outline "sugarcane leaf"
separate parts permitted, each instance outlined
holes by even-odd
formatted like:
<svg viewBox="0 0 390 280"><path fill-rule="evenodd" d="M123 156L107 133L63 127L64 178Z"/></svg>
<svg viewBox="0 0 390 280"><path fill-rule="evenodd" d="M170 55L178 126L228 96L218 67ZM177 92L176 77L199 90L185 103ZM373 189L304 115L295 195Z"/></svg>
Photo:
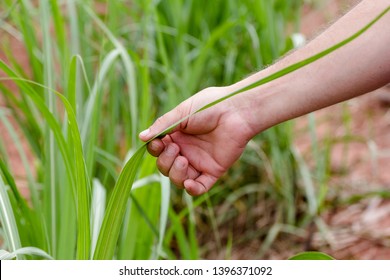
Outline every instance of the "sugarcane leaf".
<svg viewBox="0 0 390 280"><path fill-rule="evenodd" d="M112 259L115 252L116 243L119 237L120 230L125 213L127 203L131 190L132 185L135 179L138 168L141 164L144 155L146 150L146 145L142 145L129 160L125 165L116 183L112 194L109 201L95 250L94 259Z"/></svg>
<svg viewBox="0 0 390 280"><path fill-rule="evenodd" d="M7 73L11 77L5 78L0 78L0 80L14 80L29 96L44 116L47 122L52 130L65 162L67 173L70 179L71 185L74 186L74 191L76 195L77 209L78 236L77 243L77 259L89 259L90 253L90 223L89 219L90 215L90 180L87 175L80 135L76 117L72 107L67 98L57 91L35 82L18 77L1 59L0 61L0 69ZM62 133L60 126L53 115L48 109L41 97L28 85L32 84L46 89L50 92L55 94L62 101L68 116L69 131L71 141L69 146L74 150L72 155Z"/></svg>
<svg viewBox="0 0 390 280"><path fill-rule="evenodd" d="M15 251L21 247L21 243L17 226L12 206L7 193L7 188L1 176L0 177L0 220L2 225L4 229L5 234L6 244L10 250ZM14 257L18 257L16 254Z"/></svg>
<svg viewBox="0 0 390 280"><path fill-rule="evenodd" d="M54 258L44 251L38 248L34 247L22 247L24 248L20 248L12 252L9 252L5 250L0 250L0 260L10 260L22 255L33 255L42 257L46 259L53 260L53 259Z"/></svg>
<svg viewBox="0 0 390 280"><path fill-rule="evenodd" d="M178 125L192 116L238 94L249 90L277 79L295 71L318 60L327 55L346 45L361 35L366 31L389 11L389 7L385 10L363 28L351 36L337 44L321 52L287 67L255 82L239 89L200 108L171 125L156 135L146 143L139 148L126 164L119 176L112 195L109 201L108 207L103 222L94 256L94 259L112 259L114 255L117 241L119 237L120 229L125 213L126 203L131 191L132 185L146 149L146 145L151 141L167 134L171 131Z"/></svg>
<svg viewBox="0 0 390 280"><path fill-rule="evenodd" d="M291 260L334 260L334 258L324 253L320 252L316 252L312 251L314 252L303 252L296 255L288 259Z"/></svg>

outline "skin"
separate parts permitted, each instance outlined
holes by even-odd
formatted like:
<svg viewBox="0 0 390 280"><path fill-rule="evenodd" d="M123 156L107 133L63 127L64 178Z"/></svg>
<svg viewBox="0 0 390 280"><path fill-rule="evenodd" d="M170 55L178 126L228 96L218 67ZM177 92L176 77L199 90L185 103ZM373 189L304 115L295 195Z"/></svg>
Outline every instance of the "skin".
<svg viewBox="0 0 390 280"><path fill-rule="evenodd" d="M237 95L214 106L196 114L183 122L164 138L151 141L148 146L149 153L157 158L158 169L178 187L183 188L191 195L199 195L207 192L241 155L250 139L268 128L280 123L374 90L390 82L390 11L365 33L351 43L313 63L274 81ZM271 66L235 84L225 87L206 88L180 104L171 111L159 118L146 130L140 133L140 140L147 141L170 125L207 104L242 87L317 53L343 40L362 28L390 5L390 0L364 0L308 44L285 57Z"/></svg>

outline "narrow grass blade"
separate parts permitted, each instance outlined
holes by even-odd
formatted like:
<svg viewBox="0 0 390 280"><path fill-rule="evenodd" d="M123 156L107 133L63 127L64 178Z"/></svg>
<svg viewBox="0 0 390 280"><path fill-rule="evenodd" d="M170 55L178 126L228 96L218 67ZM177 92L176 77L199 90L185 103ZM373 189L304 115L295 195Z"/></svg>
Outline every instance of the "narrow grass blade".
<svg viewBox="0 0 390 280"><path fill-rule="evenodd" d="M151 184L160 180L160 176L157 174L154 174L150 175L141 179L135 181L132 187L132 191L133 191L139 188L143 187L148 186Z"/></svg>
<svg viewBox="0 0 390 280"><path fill-rule="evenodd" d="M100 230L103 220L105 211L106 199L106 190L98 179L93 179L93 187L92 198L91 211L92 219L91 217L92 227L92 236L91 255L95 254L94 253L99 234Z"/></svg>
<svg viewBox="0 0 390 280"><path fill-rule="evenodd" d="M130 196L132 203L137 210L140 216L144 221L149 228L150 228L152 233L153 233L157 238L159 234L157 229L154 225L153 223L148 216L148 215L145 210L140 203L137 198L133 193L130 193Z"/></svg>
<svg viewBox="0 0 390 280"><path fill-rule="evenodd" d="M45 150L44 154L45 158L44 162L46 171L46 175L44 178L44 189L43 194L44 206L43 210L46 218L46 224L49 230L49 236L51 243L51 247L49 251L56 257L57 243L57 232L58 228L57 213L57 206L58 189L59 161L57 153L56 154L57 147L53 133L49 126L46 123L44 132ZM43 63L43 80L45 85L49 88L53 88L55 81L53 65L53 50L50 32L50 5L48 1L43 1L41 0L39 5L41 30L43 35L42 41L43 45L43 55L42 59ZM56 110L55 97L45 89L44 99L49 110L56 117Z"/></svg>
<svg viewBox="0 0 390 280"><path fill-rule="evenodd" d="M74 172L76 179L75 183L76 187L77 209L77 223L78 227L77 236L77 259L89 259L90 255L91 238L90 233L90 205L91 183L87 173L86 164L84 160L84 156L80 133L75 113L72 106L64 96L57 92L54 92L62 101L67 113L71 144L73 148L73 152L75 164L73 172ZM75 73L70 73L70 76L76 76ZM72 89L76 92L76 86ZM71 71L76 71L76 69L71 69ZM75 93L71 93L71 95L75 95Z"/></svg>
<svg viewBox="0 0 390 280"><path fill-rule="evenodd" d="M32 70L34 80L39 82L43 82L43 70L42 63L40 59L42 54L40 50L37 46L39 46L37 35L34 29L35 24L32 22L31 11L31 7L29 1L20 1L20 16L17 17L18 25L19 25L23 35L24 42Z"/></svg>
<svg viewBox="0 0 390 280"><path fill-rule="evenodd" d="M199 259L199 249L197 236L196 231L196 227L195 210L192 196L185 192L183 195L184 195L184 200L186 201L187 207L189 211L188 220L188 229L187 229L190 248L191 259L195 259L193 260ZM208 207L208 210L210 210L209 197L208 195L204 195L206 196L206 203ZM218 237L217 239L217 248L220 244ZM213 222L212 223L213 231L215 230Z"/></svg>
<svg viewBox="0 0 390 280"><path fill-rule="evenodd" d="M68 177L70 178L70 183L72 187L75 186L76 179L74 173L74 165L73 160L70 154L68 146L64 137L60 126L55 118L52 114L48 109L43 100L39 95L29 84L33 84L37 86L45 87L38 83L37 83L17 77L16 73L11 69L0 59L0 69L6 73L10 77L6 78L0 78L0 80L13 80L23 91L23 93L29 96L36 106L41 112L45 119L47 123L51 128L53 132L55 137L62 156L64 160Z"/></svg>
<svg viewBox="0 0 390 280"><path fill-rule="evenodd" d="M260 258L262 258L268 249L270 248L274 241L280 233L282 228L282 225L278 223L275 223L270 229L267 234L265 240L263 241L259 251L258 256Z"/></svg>
<svg viewBox="0 0 390 280"><path fill-rule="evenodd" d="M179 215L176 214L173 209L169 209L169 216L171 224L171 230L174 235L175 235L181 256L180 255L181 259L190 260L191 260L193 255L191 251L191 245L189 240L187 239L183 225Z"/></svg>
<svg viewBox="0 0 390 280"><path fill-rule="evenodd" d="M25 199L22 197L8 168L2 159L0 159L0 172L5 185L10 188L11 193L8 194L10 199L13 211L17 224L19 230L19 234L22 245L34 243L34 245L44 249L48 248L48 243L47 236L44 234L45 230L43 222L42 212L33 210L29 207ZM21 219L19 218L24 217Z"/></svg>
<svg viewBox="0 0 390 280"><path fill-rule="evenodd" d="M161 198L160 215L159 236L159 238L156 250L156 260L159 256L163 255L162 253L162 249L168 218L169 207L170 203L170 183L168 178L166 177L160 176L161 178L160 185L161 183Z"/></svg>
<svg viewBox="0 0 390 280"><path fill-rule="evenodd" d="M71 61L69 71L68 84L68 92L67 97L70 104L72 108L76 115L77 117L76 97L77 99L77 61L78 57L74 56Z"/></svg>
<svg viewBox="0 0 390 280"><path fill-rule="evenodd" d="M62 63L61 61L62 66L66 63L65 59L67 59L67 52L68 48L67 47L66 32L64 18L61 12L59 4L57 0L50 0L50 6L52 14L55 32L58 43L57 45L60 51Z"/></svg>
<svg viewBox="0 0 390 280"><path fill-rule="evenodd" d="M28 141L33 153L39 157L41 154L41 148L39 144L39 140L42 139L42 130L37 121L39 118L36 117L32 111L29 104L27 104L27 100L24 96L20 96L20 101L15 95L15 93L0 83L0 90L2 93L8 108L12 111L12 114L17 122L24 135Z"/></svg>
<svg viewBox="0 0 390 280"><path fill-rule="evenodd" d="M13 80L29 95L36 105L42 112L56 139L65 163L67 172L72 186L75 186L75 190L77 202L78 230L78 247L77 259L89 259L90 249L90 224L89 219L90 213L90 182L86 172L86 168L84 160L80 134L76 118L71 105L65 97L60 93L52 89L50 89L38 83L16 77L13 71L5 64L0 59L0 68L10 76L10 78L0 78L0 80ZM60 128L57 122L43 101L29 85L30 83L44 88L57 95L62 102L67 112L70 137L71 141L71 147L73 150L73 155L69 150Z"/></svg>
<svg viewBox="0 0 390 280"><path fill-rule="evenodd" d="M167 52L167 48L164 41L164 38L161 31L160 30L156 30L156 38L157 48L161 57L162 62L163 70L166 74L165 76L167 87L167 91L169 96L171 97L169 99L171 102L176 99L172 97L176 96L175 95L175 89L173 81L173 71L169 71L171 62L170 63L169 57ZM156 10L156 5L153 5L154 11L155 21L159 24L160 19ZM169 107L171 107L171 104L169 104Z"/></svg>
<svg viewBox="0 0 390 280"><path fill-rule="evenodd" d="M103 95L103 91L102 86L107 78L108 73L109 73L120 54L120 52L116 49L108 53L103 61L98 74L87 101L85 107L83 116L83 120L81 128L81 137L83 145L85 148L85 154L87 169L90 174L92 172L95 160L95 144L98 138L99 132L99 128L101 124L101 115Z"/></svg>
<svg viewBox="0 0 390 280"><path fill-rule="evenodd" d="M8 10L4 12L2 11L0 15L0 28L3 23L3 22L7 20L7 19L15 8L16 8L20 1L21 0L15 0L10 6Z"/></svg>
<svg viewBox="0 0 390 280"><path fill-rule="evenodd" d="M98 96L101 89L101 84L105 81L107 74L120 54L119 50L115 49L108 54L105 58L102 63L96 80L93 86L89 97L88 98L84 111L85 111L85 116L83 120L83 123L81 131L81 137L84 144L90 136L91 126L93 115L96 107L97 99L102 98Z"/></svg>
<svg viewBox="0 0 390 280"><path fill-rule="evenodd" d="M309 219L313 217L317 214L319 204L317 198L316 191L315 193L316 188L315 188L309 168L300 153L297 149L293 149L293 154L295 158L298 163L299 173L302 179L308 205L308 211L307 215Z"/></svg>
<svg viewBox="0 0 390 280"><path fill-rule="evenodd" d="M7 192L7 188L1 176L0 177L0 216L2 227L4 228L6 244L11 251L15 251L21 247L21 243L18 230L16 223L15 218L13 211Z"/></svg>
<svg viewBox="0 0 390 280"><path fill-rule="evenodd" d="M1 157L0 162L0 170L2 174L0 175L4 176L3 179L5 180L5 184L9 186L15 198L17 203L22 207L24 208L28 208L26 201L24 200L16 186L14 179L8 169L5 163Z"/></svg>
<svg viewBox="0 0 390 280"><path fill-rule="evenodd" d="M45 259L53 260L53 257L48 254L44 251L38 248L32 247L24 247L13 251L11 253L4 250L0 250L0 260L11 260L15 258L17 258L17 256L26 255L33 255L41 257Z"/></svg>
<svg viewBox="0 0 390 280"><path fill-rule="evenodd" d="M86 85L86 89L88 93L92 93L91 87L88 80L87 72L85 68L84 61L80 55L74 55L71 60L70 66L69 67L69 71L67 87L67 96L69 103L70 103L77 118L79 118L79 112L81 109L84 113L84 108L81 103L79 93L81 86L80 87L81 81L81 76ZM85 117L89 117L87 112ZM78 75L81 71L82 76Z"/></svg>
<svg viewBox="0 0 390 280"><path fill-rule="evenodd" d="M236 22L227 21L212 32L207 42L200 51L199 56L196 61L193 69L193 73L191 75L191 79L188 80L189 84L185 86L187 87L189 92L194 92L196 89L203 71L204 66L206 60L209 55L210 51L214 46L216 42L224 36L229 30L235 26Z"/></svg>
<svg viewBox="0 0 390 280"><path fill-rule="evenodd" d="M33 177L33 173L30 167L30 165L27 159L27 156L23 148L16 131L8 120L3 110L0 110L0 120L4 125L12 139L15 146L22 161L23 166L26 172L31 197L34 207L39 211L40 207L39 206L39 202L37 190L37 186L36 185Z"/></svg>
<svg viewBox="0 0 390 280"><path fill-rule="evenodd" d="M146 146L142 145L125 165L116 183L107 207L106 214L104 218L95 251L94 259L112 259L114 255L116 243L118 239L122 223L125 213L126 206L136 174L146 150Z"/></svg>
<svg viewBox="0 0 390 280"><path fill-rule="evenodd" d="M130 198L127 208L120 237L118 244L117 259L157 259L156 246L161 235L158 224L158 215L160 214L162 193L161 194L160 180L161 176L154 174L144 177L145 175L155 170L155 160L149 157L143 161L138 176L143 178L138 180L133 185L131 192ZM153 204L153 208L148 206Z"/></svg>
<svg viewBox="0 0 390 280"><path fill-rule="evenodd" d="M334 258L324 253L320 252L302 252L304 253L300 253L288 259L291 260L334 260Z"/></svg>
<svg viewBox="0 0 390 280"><path fill-rule="evenodd" d="M61 217L58 224L59 230L59 235L57 239L57 252L56 259L65 260L73 260L76 258L77 234L77 210L75 198L75 194L72 188L69 184L69 180L67 177L63 188L59 189L59 194L61 198L58 204L59 209L59 213L61 213Z"/></svg>
<svg viewBox="0 0 390 280"><path fill-rule="evenodd" d="M125 69L125 76L126 82L128 86L128 92L130 104L129 103L130 111L130 116L132 127L132 145L134 148L137 142L136 134L138 126L137 123L138 110L137 105L138 105L137 88L137 82L135 72L134 64L129 54L126 49L123 45L114 35L107 27L97 15L88 7L85 4L83 7L86 12L95 22L103 32L104 32L111 42L120 53L121 58Z"/></svg>

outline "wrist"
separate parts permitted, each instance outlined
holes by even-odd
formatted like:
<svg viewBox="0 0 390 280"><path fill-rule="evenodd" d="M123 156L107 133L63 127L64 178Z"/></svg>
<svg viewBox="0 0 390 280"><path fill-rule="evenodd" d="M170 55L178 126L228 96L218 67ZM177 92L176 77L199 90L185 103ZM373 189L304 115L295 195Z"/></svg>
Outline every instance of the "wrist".
<svg viewBox="0 0 390 280"><path fill-rule="evenodd" d="M278 119L281 115L280 113L275 114L275 105L277 106L284 100L276 100L282 97L277 93L282 91L282 84L276 80L252 89L238 94L230 99L232 110L239 114L243 120L249 126L251 133L250 138L251 138L272 126L282 121ZM249 77L227 87L226 88L226 92L231 93L251 84L252 83L269 75L267 69L259 72Z"/></svg>

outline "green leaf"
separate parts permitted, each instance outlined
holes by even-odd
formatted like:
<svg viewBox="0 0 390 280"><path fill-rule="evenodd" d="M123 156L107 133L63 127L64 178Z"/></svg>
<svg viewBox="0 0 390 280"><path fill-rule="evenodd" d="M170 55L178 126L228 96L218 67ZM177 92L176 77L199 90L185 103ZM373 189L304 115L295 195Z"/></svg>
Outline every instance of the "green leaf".
<svg viewBox="0 0 390 280"><path fill-rule="evenodd" d="M161 176L161 204L160 209L161 207L160 216L160 220L159 237L158 244L156 252L156 258L161 255L162 255L162 249L164 236L168 218L169 207L170 199L170 183L167 177L165 177Z"/></svg>
<svg viewBox="0 0 390 280"><path fill-rule="evenodd" d="M38 248L32 247L22 247L24 248L20 248L12 252L11 253L4 250L0 250L0 260L10 260L16 258L17 256L24 255L33 255L42 257L46 259L53 260L53 257L48 254L44 251Z"/></svg>
<svg viewBox="0 0 390 280"><path fill-rule="evenodd" d="M91 251L91 255L93 255L96 245L104 215L105 211L106 199L106 190L99 180L96 177L93 181L92 203L91 207L92 239Z"/></svg>
<svg viewBox="0 0 390 280"><path fill-rule="evenodd" d="M67 168L67 173L71 180L72 185L74 185L75 179L73 172L73 161L71 157L69 152L68 147L64 138L61 128L53 115L48 109L44 101L40 96L29 84L33 84L42 87L46 87L41 84L17 77L19 76L0 59L0 69L6 73L10 77L6 78L1 77L0 81L13 80L19 86L23 93L29 96L39 110L40 110L46 121L52 130L56 139L61 153L64 159L65 165Z"/></svg>
<svg viewBox="0 0 390 280"><path fill-rule="evenodd" d="M146 150L146 144L155 139L163 136L169 132L183 121L189 118L195 114L213 106L237 94L244 92L282 77L303 67L331 53L354 40L367 30L390 10L389 7L363 28L351 36L339 43L319 53L283 69L279 71L231 93L224 97L218 99L202 107L196 111L186 116L170 126L158 134L153 138L139 148L126 164L122 171L116 184L112 195L109 201L108 207L104 219L94 255L94 259L112 259L114 255L116 244L118 240L121 227L125 213L126 206L137 171L141 164L143 156ZM189 245L183 242L184 247Z"/></svg>
<svg viewBox="0 0 390 280"><path fill-rule="evenodd" d="M103 31L119 53L124 67L126 72L125 77L128 88L127 92L128 92L130 103L129 105L130 109L130 115L132 130L132 143L134 147L137 141L136 137L136 133L138 126L138 110L137 103L138 105L137 86L137 81L136 79L134 63L126 49L123 45L114 35L99 17L87 6L83 5L85 11L95 22L99 28Z"/></svg>
<svg viewBox="0 0 390 280"><path fill-rule="evenodd" d="M334 260L334 258L324 253L320 252L302 252L288 259L291 260Z"/></svg>
<svg viewBox="0 0 390 280"><path fill-rule="evenodd" d="M54 91L64 104L68 117L69 132L70 132L71 147L73 147L74 159L75 163L73 172L74 172L76 179L75 183L76 187L77 209L77 222L78 226L77 237L77 259L89 259L91 243L90 224L90 207L91 187L91 183L86 171L86 167L81 139L76 116L72 106L66 98L66 97L59 93ZM71 68L71 72L68 76L76 76L76 68ZM70 96L75 96L76 87L73 87L73 93L69 93Z"/></svg>
<svg viewBox="0 0 390 280"><path fill-rule="evenodd" d="M0 69L7 73L11 77L7 78L0 78L0 80L12 80L16 82L32 100L41 111L52 131L59 147L64 160L68 176L76 194L77 210L78 236L77 259L89 259L90 251L90 213L90 181L87 175L80 135L76 117L71 105L64 95L58 92L45 86L35 82L20 78L0 59ZM63 103L67 112L70 137L70 146L73 150L73 153L69 150L59 125L52 113L50 112L42 99L28 84L33 84L45 88L48 92L53 93L58 96Z"/></svg>
<svg viewBox="0 0 390 280"><path fill-rule="evenodd" d="M102 259L112 259L114 255L117 241L119 236L120 230L125 213L127 201L128 201L132 186L139 167L141 163L146 150L146 145L142 145L126 164L120 174L108 204L105 216L102 225L95 251L94 258L95 260Z"/></svg>
<svg viewBox="0 0 390 280"><path fill-rule="evenodd" d="M13 251L17 250L21 247L21 243L18 230L15 219L12 206L7 193L7 188L1 176L0 177L0 220L3 227L4 228L6 243L9 249ZM14 257L18 257L16 254Z"/></svg>

